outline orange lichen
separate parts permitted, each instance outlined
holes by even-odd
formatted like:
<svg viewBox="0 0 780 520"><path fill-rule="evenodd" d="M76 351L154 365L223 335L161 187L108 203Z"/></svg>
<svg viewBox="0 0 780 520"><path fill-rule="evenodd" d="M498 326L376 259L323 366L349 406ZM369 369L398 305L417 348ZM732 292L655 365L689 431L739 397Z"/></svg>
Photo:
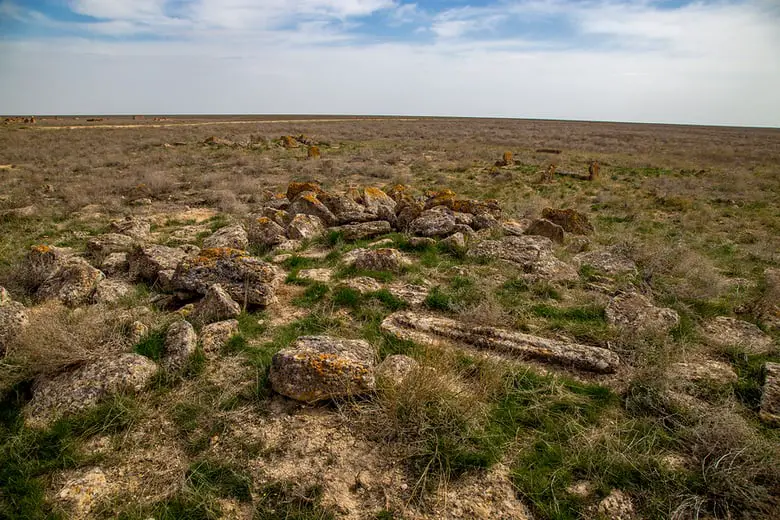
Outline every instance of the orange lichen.
<svg viewBox="0 0 780 520"><path fill-rule="evenodd" d="M51 251L51 247L47 245L35 245L30 248L34 251L43 254L47 253Z"/></svg>
<svg viewBox="0 0 780 520"><path fill-rule="evenodd" d="M318 146L310 146L307 151L307 157L310 159L319 159L321 155L320 150Z"/></svg>
<svg viewBox="0 0 780 520"><path fill-rule="evenodd" d="M589 173L588 180L597 180L599 175L600 166L598 161L592 161L589 166Z"/></svg>
<svg viewBox="0 0 780 520"><path fill-rule="evenodd" d="M301 193L306 191L316 193L316 194L323 193L321 186L317 183L313 182L291 182L288 186L286 194L286 198L292 201L295 197Z"/></svg>
<svg viewBox="0 0 780 520"><path fill-rule="evenodd" d="M258 224L265 225L269 224L271 221L272 220L267 217L263 217L265 216L255 219Z"/></svg>
<svg viewBox="0 0 780 520"><path fill-rule="evenodd" d="M314 193L305 193L300 197L303 199L313 204L315 204L319 203L319 201Z"/></svg>
<svg viewBox="0 0 780 520"><path fill-rule="evenodd" d="M283 135L285 136L281 136L280 141L281 139L282 145L286 148L297 148L299 145L298 141L292 136L288 135Z"/></svg>

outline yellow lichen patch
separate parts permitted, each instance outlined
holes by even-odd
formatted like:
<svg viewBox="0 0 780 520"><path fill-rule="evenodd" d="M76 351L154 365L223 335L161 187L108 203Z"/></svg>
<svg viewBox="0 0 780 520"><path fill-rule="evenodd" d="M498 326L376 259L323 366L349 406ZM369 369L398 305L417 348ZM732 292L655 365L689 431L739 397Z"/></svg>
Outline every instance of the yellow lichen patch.
<svg viewBox="0 0 780 520"><path fill-rule="evenodd" d="M320 150L318 146L310 146L307 151L307 157L310 159L319 159L321 155L321 154Z"/></svg>
<svg viewBox="0 0 780 520"><path fill-rule="evenodd" d="M312 182L291 182L288 186L286 194L286 198L292 201L296 196L303 192L312 192L316 194L324 193L321 187L318 183Z"/></svg>
<svg viewBox="0 0 780 520"><path fill-rule="evenodd" d="M302 194L301 198L313 204L317 204L319 201L314 193L307 193L303 195Z"/></svg>
<svg viewBox="0 0 780 520"><path fill-rule="evenodd" d="M597 179L599 175L600 165L598 161L592 161L589 166L589 173L588 180L592 181Z"/></svg>
<svg viewBox="0 0 780 520"><path fill-rule="evenodd" d="M292 136L288 135L283 135L285 136L281 136L280 140L282 144L285 148L297 148L299 145L298 141Z"/></svg>
<svg viewBox="0 0 780 520"><path fill-rule="evenodd" d="M256 219L256 221L258 224L265 225L269 224L271 221L268 217L264 217L264 216Z"/></svg>
<svg viewBox="0 0 780 520"><path fill-rule="evenodd" d="M47 245L33 245L31 248L32 251L43 254L47 253L51 251L51 247Z"/></svg>

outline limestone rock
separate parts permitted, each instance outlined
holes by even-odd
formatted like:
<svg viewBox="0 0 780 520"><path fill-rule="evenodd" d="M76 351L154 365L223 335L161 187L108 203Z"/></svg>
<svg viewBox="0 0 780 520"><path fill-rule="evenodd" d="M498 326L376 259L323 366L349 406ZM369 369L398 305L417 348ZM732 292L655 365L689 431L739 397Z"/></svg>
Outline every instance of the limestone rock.
<svg viewBox="0 0 780 520"><path fill-rule="evenodd" d="M338 232L345 241L351 241L365 239L384 234L390 233L392 228L389 222L385 220L379 220L345 225L337 227L333 227L328 230Z"/></svg>
<svg viewBox="0 0 780 520"><path fill-rule="evenodd" d="M104 278L104 274L90 265L80 257L73 257L40 285L36 293L36 298L40 301L51 299L58 299L64 304L71 307L88 303L98 284Z"/></svg>
<svg viewBox="0 0 780 520"><path fill-rule="evenodd" d="M386 358L376 367L375 374L377 383L381 386L397 386L403 383L406 378L413 372L419 368L419 363L411 357L403 355L391 355Z"/></svg>
<svg viewBox="0 0 780 520"><path fill-rule="evenodd" d="M435 209L427 210L409 224L409 231L413 234L428 237L435 237L446 236L452 233L456 225L456 222L452 211L447 208L442 206Z"/></svg>
<svg viewBox="0 0 780 520"><path fill-rule="evenodd" d="M607 323L630 330L643 331L651 330L666 331L676 326L680 319L677 312L668 308L661 308L654 305L651 300L641 294L632 292L619 295L612 299L605 309Z"/></svg>
<svg viewBox="0 0 780 520"><path fill-rule="evenodd" d="M44 245L36 245L31 247L28 253L24 269L29 287L33 290L37 289L44 281L52 276L73 257L73 253L70 249Z"/></svg>
<svg viewBox="0 0 780 520"><path fill-rule="evenodd" d="M412 199L402 199L397 203L396 210L396 225L399 230L407 230L410 226L412 222L422 215L425 206L421 203Z"/></svg>
<svg viewBox="0 0 780 520"><path fill-rule="evenodd" d="M384 238L372 242L367 245L367 247L372 248L388 247L393 245L394 243L393 239L389 238Z"/></svg>
<svg viewBox="0 0 780 520"><path fill-rule="evenodd" d="M232 299L230 295L218 284L214 284L208 288L205 295L197 305L189 317L193 323L200 324L205 324L237 317L241 311L240 305Z"/></svg>
<svg viewBox="0 0 780 520"><path fill-rule="evenodd" d="M8 348L18 336L29 322L27 312L24 306L20 303L12 300L7 295L4 288L0 287L0 292L6 294L4 298L0 303L0 359L4 356Z"/></svg>
<svg viewBox="0 0 780 520"><path fill-rule="evenodd" d="M291 219L292 218L287 211L266 206L262 208L259 217L254 218L264 217L268 218L283 228L287 226Z"/></svg>
<svg viewBox="0 0 780 520"><path fill-rule="evenodd" d="M129 274L131 280L142 280L152 282L156 281L159 272L165 270L175 270L178 265L187 255L183 250L156 244L142 246L137 246L128 254Z"/></svg>
<svg viewBox="0 0 780 520"><path fill-rule="evenodd" d="M113 304L125 297L129 295L134 291L133 286L124 281L112 279L102 279L97 285L92 300L97 304Z"/></svg>
<svg viewBox="0 0 780 520"><path fill-rule="evenodd" d="M325 283L329 282L332 278L334 273L332 269L326 268L314 268L310 269L303 269L299 271L297 277L301 279L308 280Z"/></svg>
<svg viewBox="0 0 780 520"><path fill-rule="evenodd" d="M87 241L86 248L87 253L98 262L102 262L105 257L113 253L126 253L132 250L136 243L136 240L129 236L115 233L110 233L97 236L92 238Z"/></svg>
<svg viewBox="0 0 780 520"><path fill-rule="evenodd" d="M422 285L410 284L402 282L396 282L388 286L388 291L394 296L411 306L419 306L424 302L429 292L429 288Z"/></svg>
<svg viewBox="0 0 780 520"><path fill-rule="evenodd" d="M544 236L556 243L561 244L564 240L564 231L562 227L545 219L537 219L532 222L525 232L525 234L530 235Z"/></svg>
<svg viewBox="0 0 780 520"><path fill-rule="evenodd" d="M567 242L566 250L571 253L576 254L588 251L590 247L590 239L585 236L580 235L578 236L570 236Z"/></svg>
<svg viewBox="0 0 780 520"><path fill-rule="evenodd" d="M68 504L72 513L70 517L76 519L87 518L92 508L99 500L110 492L111 488L103 471L99 468L91 468L86 472L67 481L57 494L57 499Z"/></svg>
<svg viewBox="0 0 780 520"><path fill-rule="evenodd" d="M100 266L100 270L104 272L108 276L113 276L125 273L129 270L128 254L123 252L119 252L115 253L111 253L104 258Z"/></svg>
<svg viewBox="0 0 780 520"><path fill-rule="evenodd" d="M412 263L397 249L390 248L370 249L359 248L350 252L343 256L343 261L348 265L352 265L359 269L378 271L388 270L391 271L400 271Z"/></svg>
<svg viewBox="0 0 780 520"><path fill-rule="evenodd" d="M25 410L26 424L36 427L43 427L64 415L83 411L96 404L103 399L119 393L140 391L150 380L157 370L157 365L151 360L138 354L125 353L90 362L52 377L38 380L34 385L33 396Z"/></svg>
<svg viewBox="0 0 780 520"><path fill-rule="evenodd" d="M255 246L268 247L279 244L286 239L286 234L284 228L278 223L270 218L265 216L261 216L250 221L248 228L248 243Z"/></svg>
<svg viewBox="0 0 780 520"><path fill-rule="evenodd" d="M571 266L555 257L552 250L553 246L552 241L545 237L524 235L522 236L506 236L499 240L482 240L469 247L467 255L474 258L491 259L500 259L517 264L530 276L553 281L573 281L579 278L577 271Z"/></svg>
<svg viewBox="0 0 780 520"><path fill-rule="evenodd" d="M502 227L500 223L492 214L488 213L480 213L475 215L474 215L472 227L476 230L491 229Z"/></svg>
<svg viewBox="0 0 780 520"><path fill-rule="evenodd" d="M179 265L173 277L172 284L176 289L205 294L212 285L219 284L233 299L241 304L267 305L276 301L275 291L283 275L279 268L249 255L243 251L226 248L203 249L198 257L184 259Z"/></svg>
<svg viewBox="0 0 780 520"><path fill-rule="evenodd" d="M349 288L358 292L361 294L366 294L378 291L382 289L382 285L372 277L356 277L347 279L341 281L339 285L345 287Z"/></svg>
<svg viewBox="0 0 780 520"><path fill-rule="evenodd" d="M698 361L682 362L675 363L670 367L670 371L673 375L675 380L680 380L692 382L707 382L719 385L725 385L737 382L737 375L729 363L713 360Z"/></svg>
<svg viewBox="0 0 780 520"><path fill-rule="evenodd" d="M619 364L619 357L614 352L598 347L558 341L493 327L475 326L446 318L406 311L392 314L385 319L381 326L384 331L403 339L436 346L443 344L460 345L508 354L522 358L529 358L601 373L615 372Z"/></svg>
<svg viewBox="0 0 780 520"><path fill-rule="evenodd" d="M408 242L411 247L422 249L429 247L435 246L437 241L432 238L426 237L410 237Z"/></svg>
<svg viewBox="0 0 780 520"><path fill-rule="evenodd" d="M465 252L467 248L466 238L462 232L457 232L444 239L440 242L443 246L450 250L454 252Z"/></svg>
<svg viewBox="0 0 780 520"><path fill-rule="evenodd" d="M763 388L760 409L760 415L761 419L767 422L780 425L780 363L768 362L765 365L766 379Z"/></svg>
<svg viewBox="0 0 780 520"><path fill-rule="evenodd" d="M334 214L337 224L342 225L344 224L366 222L376 220L377 216L373 214L364 206L355 200L360 197L353 198L347 195L332 194L328 194L327 197L321 196L323 202L330 211Z"/></svg>
<svg viewBox="0 0 780 520"><path fill-rule="evenodd" d="M293 201L298 195L304 192L311 192L317 195L324 193L324 191L319 183L313 182L290 182L286 192L286 197L289 201Z"/></svg>
<svg viewBox="0 0 780 520"><path fill-rule="evenodd" d="M577 266L588 265L600 272L609 275L637 274L637 266L632 260L626 257L607 250L600 250L581 253L576 255L572 260Z"/></svg>
<svg viewBox="0 0 780 520"><path fill-rule="evenodd" d="M270 379L273 389L280 394L303 402L314 402L326 399L363 395L375 389L374 366L375 349L364 340L350 340L325 336L305 336L299 338L289 347L275 354L272 360L270 372Z"/></svg>
<svg viewBox="0 0 780 520"><path fill-rule="evenodd" d="M229 248L242 250L246 250L249 246L249 242L247 233L241 225L237 224L220 228L210 236L204 239L203 244L203 248Z"/></svg>
<svg viewBox="0 0 780 520"><path fill-rule="evenodd" d="M151 231L151 226L149 220L136 217L128 216L121 220L112 221L110 225L113 232L130 236L135 239L141 241L147 240L149 238Z"/></svg>
<svg viewBox="0 0 780 520"><path fill-rule="evenodd" d="M293 218L288 227L287 232L290 239L299 240L311 239L321 235L325 230L325 226L319 217L307 214L296 214Z"/></svg>
<svg viewBox="0 0 780 520"><path fill-rule="evenodd" d="M147 325L140 321L135 320L127 325L126 333L128 340L130 344L134 345L138 343L149 333L149 329Z"/></svg>
<svg viewBox="0 0 780 520"><path fill-rule="evenodd" d="M560 226L566 231L574 234L583 235L588 235L594 232L594 228L590 223L586 215L575 210L571 209L561 209L545 208L542 213L543 218L548 220Z"/></svg>
<svg viewBox="0 0 780 520"><path fill-rule="evenodd" d="M385 220L391 223L395 223L396 219L396 201L380 189L372 187L368 187L363 190L363 204L371 215L374 215L376 220Z"/></svg>
<svg viewBox="0 0 780 520"><path fill-rule="evenodd" d="M526 231L531 224L531 221L527 219L519 220L507 220L500 223L501 230L507 235L518 236L524 235Z"/></svg>
<svg viewBox="0 0 780 520"><path fill-rule="evenodd" d="M201 346L205 354L208 356L218 353L231 337L239 334L239 325L238 321L234 319L211 323L203 327L200 337Z"/></svg>
<svg viewBox="0 0 780 520"><path fill-rule="evenodd" d="M176 372L182 370L186 365L191 356L197 351L197 335L192 325L188 321L181 320L175 322L170 325L167 331L164 346L165 352L161 360L161 365L167 370L171 372Z"/></svg>
<svg viewBox="0 0 780 520"><path fill-rule="evenodd" d="M598 506L598 512L604 517L609 520L630 520L635 518L635 513L633 503L629 496L619 490L613 490L610 494L601 501Z"/></svg>
<svg viewBox="0 0 780 520"><path fill-rule="evenodd" d="M300 214L307 215L311 215L319 218L328 226L336 225L337 220L334 214L320 201L315 192L309 191L304 191L297 195L288 208L288 212L292 215L296 215Z"/></svg>
<svg viewBox="0 0 780 520"><path fill-rule="evenodd" d="M772 338L764 333L755 324L729 317L718 316L703 325L705 339L712 344L722 347L737 346L752 354L765 354L774 350Z"/></svg>

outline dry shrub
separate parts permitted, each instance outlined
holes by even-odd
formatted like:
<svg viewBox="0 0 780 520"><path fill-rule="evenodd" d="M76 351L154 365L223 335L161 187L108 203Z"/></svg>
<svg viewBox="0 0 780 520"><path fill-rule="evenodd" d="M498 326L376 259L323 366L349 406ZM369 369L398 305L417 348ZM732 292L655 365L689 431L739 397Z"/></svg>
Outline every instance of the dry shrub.
<svg viewBox="0 0 780 520"><path fill-rule="evenodd" d="M238 215L243 215L247 213L248 209L246 205L240 201L234 192L229 190L217 190L209 192L206 196L208 203L216 207L220 212Z"/></svg>
<svg viewBox="0 0 780 520"><path fill-rule="evenodd" d="M56 373L64 368L115 353L126 351L130 346L124 328L129 321L127 316L115 315L98 306L71 309L54 302L48 302L29 309L29 324L9 347L6 356L0 369L0 389L5 389L21 380L36 376Z"/></svg>

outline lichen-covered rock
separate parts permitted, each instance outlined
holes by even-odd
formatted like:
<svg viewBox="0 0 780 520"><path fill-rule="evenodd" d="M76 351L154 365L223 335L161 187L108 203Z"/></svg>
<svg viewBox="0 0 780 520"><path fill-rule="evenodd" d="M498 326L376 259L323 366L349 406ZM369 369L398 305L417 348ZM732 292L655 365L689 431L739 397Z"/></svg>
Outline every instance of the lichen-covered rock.
<svg viewBox="0 0 780 520"><path fill-rule="evenodd" d="M151 233L151 225L148 219L129 216L123 219L112 221L110 224L112 231L116 233L127 235L139 241L143 241L148 239Z"/></svg>
<svg viewBox="0 0 780 520"><path fill-rule="evenodd" d="M134 345L140 342L144 337L148 335L149 331L149 327L141 321L136 320L127 324L125 331L127 337L130 344Z"/></svg>
<svg viewBox="0 0 780 520"><path fill-rule="evenodd" d="M233 299L241 304L245 302L249 304L266 305L276 302L275 290L283 276L280 269L259 259L249 256L246 252L227 248L203 249L199 256L183 260L176 269L172 284L177 289L203 294L214 284L219 284Z"/></svg>
<svg viewBox="0 0 780 520"><path fill-rule="evenodd" d="M293 399L305 402L314 402L328 399L363 395L375 389L374 367L375 349L364 340L350 340L325 336L305 336L297 339L290 347L279 352L273 356L270 372L270 379L273 389L277 392Z"/></svg>
<svg viewBox="0 0 780 520"><path fill-rule="evenodd" d="M192 325L184 319L171 324L167 330L164 345L164 354L161 360L161 365L170 372L177 372L183 369L197 349L197 335Z"/></svg>
<svg viewBox="0 0 780 520"><path fill-rule="evenodd" d="M376 367L375 374L377 384L381 387L393 387L402 384L409 375L419 368L419 363L411 357L404 355L392 355L387 357Z"/></svg>
<svg viewBox="0 0 780 520"><path fill-rule="evenodd" d="M203 248L221 248L225 247L242 250L246 250L249 246L249 242L247 233L241 225L235 225L227 226L219 229L203 240Z"/></svg>
<svg viewBox="0 0 780 520"><path fill-rule="evenodd" d="M375 220L385 220L394 224L396 220L396 202L382 190L372 187L368 187L363 190L363 204L371 215L375 215Z"/></svg>
<svg viewBox="0 0 780 520"><path fill-rule="evenodd" d="M501 225L497 218L490 213L485 212L474 215L472 226L475 230L492 229L501 227Z"/></svg>
<svg viewBox="0 0 780 520"><path fill-rule="evenodd" d="M111 491L112 486L110 486L103 471L99 468L91 468L90 470L67 481L57 494L57 499L67 504L71 514L68 518L77 519L87 518L94 505Z"/></svg>
<svg viewBox="0 0 780 520"><path fill-rule="evenodd" d="M178 265L187 255L182 249L153 244L143 246L137 246L128 254L129 274L131 280L140 280L152 282L156 281L159 272L165 270L175 270Z"/></svg>
<svg viewBox="0 0 780 520"><path fill-rule="evenodd" d="M298 195L304 192L311 192L317 195L323 194L324 191L319 183L313 182L290 182L286 191L286 197L289 201L293 201Z"/></svg>
<svg viewBox="0 0 780 520"><path fill-rule="evenodd" d="M351 241L365 239L384 234L390 233L392 228L389 222L385 220L379 220L346 225L330 228L329 231L338 232L344 240Z"/></svg>
<svg viewBox="0 0 780 520"><path fill-rule="evenodd" d="M31 290L37 289L45 280L49 278L74 256L71 249L44 245L34 245L29 250L24 268L25 272L25 277Z"/></svg>
<svg viewBox="0 0 780 520"><path fill-rule="evenodd" d="M292 136L288 135L284 135L280 137L280 142L284 148L289 149L298 148L300 145L298 141Z"/></svg>
<svg viewBox="0 0 780 520"><path fill-rule="evenodd" d="M606 520L631 520L635 518L635 512L632 499L628 495L619 490L613 490L610 494L601 501L598 506L598 513L603 516Z"/></svg>
<svg viewBox="0 0 780 520"><path fill-rule="evenodd" d="M262 208L259 215L254 218L264 217L269 218L281 227L285 228L292 218L287 211L266 206Z"/></svg>
<svg viewBox="0 0 780 520"><path fill-rule="evenodd" d="M132 250L136 243L136 240L129 236L115 233L110 233L97 236L92 238L87 241L86 248L87 254L98 262L102 262L104 258L113 253L126 253Z"/></svg>
<svg viewBox="0 0 780 520"><path fill-rule="evenodd" d="M466 238L462 232L457 232L444 239L440 242L443 246L452 251L458 253L465 252L467 248Z"/></svg>
<svg viewBox="0 0 780 520"><path fill-rule="evenodd" d="M577 254L588 251L590 248L591 243L589 238L585 236L570 236L567 242L566 249L569 253Z"/></svg>
<svg viewBox="0 0 780 520"><path fill-rule="evenodd" d="M507 220L500 223L501 230L507 235L520 236L524 235L526 231L531 224L531 221L527 219L519 220Z"/></svg>
<svg viewBox="0 0 780 520"><path fill-rule="evenodd" d="M362 270L382 271L386 270L393 271L400 271L412 263L397 249L390 248L370 249L359 248L347 253L342 259L346 265L350 265Z"/></svg>
<svg viewBox="0 0 780 520"><path fill-rule="evenodd" d="M4 356L8 348L18 336L29 322L27 312L25 308L22 304L11 299L8 295L3 287L0 287L0 295L2 298L0 301L0 359Z"/></svg>
<svg viewBox="0 0 780 520"><path fill-rule="evenodd" d="M417 306L422 305L429 293L429 288L423 285L411 284L398 281L393 283L387 287L388 291L394 296L407 304L411 306Z"/></svg>
<svg viewBox="0 0 780 520"><path fill-rule="evenodd" d="M288 208L288 212L292 215L296 215L300 214L307 215L311 215L319 218L328 226L332 226L337 224L337 219L333 213L329 210L317 196L316 192L308 191L303 191L293 200Z"/></svg>
<svg viewBox="0 0 780 520"><path fill-rule="evenodd" d="M237 317L241 311L240 305L235 301L231 297L219 284L214 284L208 288L205 295L197 305L189 317L192 322L198 324L202 325Z"/></svg>
<svg viewBox="0 0 780 520"><path fill-rule="evenodd" d="M548 339L499 328L472 325L451 319L413 312L405 311L392 314L383 321L381 326L382 330L402 339L435 346L445 345L461 345L508 354L522 358L529 358L601 373L615 372L619 364L619 356L613 352L603 348Z"/></svg>
<svg viewBox="0 0 780 520"><path fill-rule="evenodd" d="M248 241L250 245L261 247L268 247L276 245L286 240L286 233L284 228L277 222L266 216L262 216L253 219L249 222L248 229Z"/></svg>
<svg viewBox="0 0 780 520"><path fill-rule="evenodd" d="M92 301L97 304L113 304L119 301L133 292L133 286L128 283L121 280L109 279L102 279L97 285L94 293L92 297Z"/></svg>
<svg viewBox="0 0 780 520"><path fill-rule="evenodd" d="M452 233L457 225L452 211L443 206L439 206L432 209L423 211L420 215L409 224L409 231L413 234L426 237L437 237L446 236Z"/></svg>
<svg viewBox="0 0 780 520"><path fill-rule="evenodd" d="M680 362L672 364L669 371L675 381L700 382L706 382L710 384L725 385L737 383L738 377L731 365L724 362L713 360L698 361Z"/></svg>
<svg viewBox="0 0 780 520"><path fill-rule="evenodd" d="M593 233L594 229L586 215L575 210L571 209L561 209L545 208L542 213L543 218L548 220L560 226L566 231L573 234L586 235Z"/></svg>
<svg viewBox="0 0 780 520"><path fill-rule="evenodd" d="M442 206L447 207L449 210L457 196L455 192L449 189L445 189L443 190L426 192L426 199L424 209L428 210L435 207Z"/></svg>
<svg viewBox="0 0 780 520"><path fill-rule="evenodd" d="M334 273L332 269L326 268L314 268L310 269L303 269L298 272L297 277L304 280L308 280L325 283L329 282L332 278Z"/></svg>
<svg viewBox="0 0 780 520"><path fill-rule="evenodd" d="M526 230L524 234L547 237L554 242L560 244L564 242L564 231L562 227L545 219L537 219L532 222Z"/></svg>
<svg viewBox="0 0 780 520"><path fill-rule="evenodd" d="M719 316L702 325L705 338L711 344L722 347L737 346L752 354L765 354L774 350L772 339L754 324L726 316Z"/></svg>
<svg viewBox="0 0 780 520"><path fill-rule="evenodd" d="M611 300L605 309L606 319L609 324L619 326L628 330L643 331L653 330L658 331L666 331L678 325L680 319L678 313L672 309L655 306L651 300L642 294L633 292L618 295Z"/></svg>
<svg viewBox="0 0 780 520"><path fill-rule="evenodd" d="M760 418L766 422L780 425L780 363L768 362L765 365L765 371L766 377L762 392L762 396L760 406Z"/></svg>
<svg viewBox="0 0 780 520"><path fill-rule="evenodd" d="M293 218L288 227L287 232L290 239L299 240L311 239L323 234L325 230L325 226L319 217L307 214L296 214Z"/></svg>
<svg viewBox="0 0 780 520"><path fill-rule="evenodd" d="M378 291L382 289L382 285L376 280L370 277L357 277L346 279L341 281L339 285L351 289L360 293L361 295Z"/></svg>
<svg viewBox="0 0 780 520"><path fill-rule="evenodd" d="M334 214L337 224L341 225L345 224L371 221L376 220L376 216L370 212L366 207L359 203L356 199L361 197L353 197L348 195L332 194L327 194L327 196L320 196L326 207Z"/></svg>
<svg viewBox="0 0 780 520"><path fill-rule="evenodd" d="M141 390L151 379L157 371L157 365L151 360L135 353L123 353L112 357L89 362L52 377L38 380L34 385L33 396L24 411L27 424L33 427L44 427L62 416L83 411L97 404L102 399L124 392L136 392Z"/></svg>
<svg viewBox="0 0 780 520"><path fill-rule="evenodd" d="M555 257L552 250L553 246L552 241L546 237L527 235L521 236L506 236L499 240L482 240L470 245L467 255L474 258L485 259L500 259L518 264L528 276L554 281L573 281L579 278L577 271L571 266Z"/></svg>
<svg viewBox="0 0 780 520"><path fill-rule="evenodd" d="M407 230L413 221L420 217L424 210L424 206L422 203L410 198L405 198L398 201L396 208L396 225L399 230Z"/></svg>
<svg viewBox="0 0 780 520"><path fill-rule="evenodd" d="M72 307L88 303L98 284L105 276L101 271L93 267L83 259L78 257L72 257L50 277L41 284L36 293L36 298L40 301L52 299L58 299L64 304Z"/></svg>
<svg viewBox="0 0 780 520"><path fill-rule="evenodd" d="M616 275L633 274L637 273L637 266L632 260L624 256L608 250L601 250L597 251L591 251L578 254L573 258L573 262L578 266L587 265L602 273L609 275Z"/></svg>
<svg viewBox="0 0 780 520"><path fill-rule="evenodd" d="M105 257L100 265L100 270L104 272L108 276L113 276L125 273L129 270L128 253L119 252L117 253L111 253Z"/></svg>
<svg viewBox="0 0 780 520"><path fill-rule="evenodd" d="M408 243L410 247L421 249L431 247L436 245L436 240L432 238L428 237L409 237Z"/></svg>
<svg viewBox="0 0 780 520"><path fill-rule="evenodd" d="M208 356L218 353L227 343L229 339L239 333L239 325L238 321L234 319L211 323L203 327L200 337L201 346L205 354Z"/></svg>

